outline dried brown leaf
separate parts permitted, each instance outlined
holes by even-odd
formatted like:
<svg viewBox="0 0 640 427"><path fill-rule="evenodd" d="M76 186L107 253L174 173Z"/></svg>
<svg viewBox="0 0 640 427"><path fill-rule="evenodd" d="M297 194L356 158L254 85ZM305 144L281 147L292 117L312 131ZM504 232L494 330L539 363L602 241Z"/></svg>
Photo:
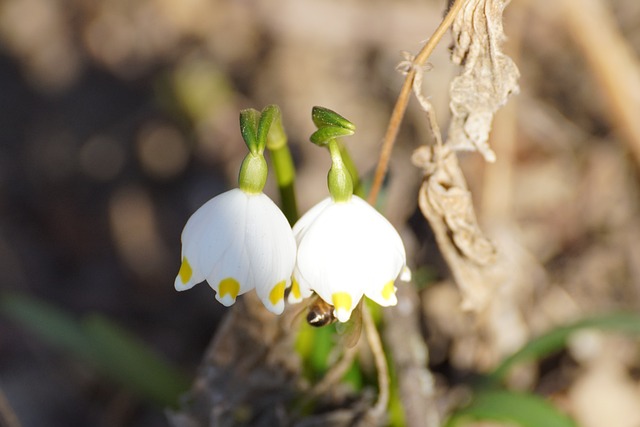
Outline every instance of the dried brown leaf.
<svg viewBox="0 0 640 427"><path fill-rule="evenodd" d="M505 38L502 23L502 14L509 0L468 0L453 23L454 45L451 59L454 63L465 66L462 74L454 79L450 86L450 108L452 112L452 120L450 124L448 145L454 150L464 150L479 151L488 162L495 162L495 155L488 144L488 138L494 113L505 104L509 95L518 92L518 84L519 72L514 62L502 52L501 47Z"/></svg>
<svg viewBox="0 0 640 427"><path fill-rule="evenodd" d="M440 249L450 268L463 295L463 308L479 311L485 307L491 293L491 289L486 280L484 269L493 266L496 261L496 251L493 245L483 234L478 226L471 199L471 195L467 188L465 179L459 167L455 153L445 145L418 148L413 157L414 163L425 170L425 177L419 193L419 205L422 212L429 222L434 232Z"/></svg>

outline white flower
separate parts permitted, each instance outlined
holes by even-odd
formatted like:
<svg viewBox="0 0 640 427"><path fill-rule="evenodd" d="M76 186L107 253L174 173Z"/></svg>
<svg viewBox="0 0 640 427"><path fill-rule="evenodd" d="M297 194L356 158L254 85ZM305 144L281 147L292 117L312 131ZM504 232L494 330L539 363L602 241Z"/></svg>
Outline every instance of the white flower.
<svg viewBox="0 0 640 427"><path fill-rule="evenodd" d="M178 275L175 280L175 288L179 291L189 289L205 279L216 292L216 299L226 306L232 305L238 296L255 288L258 296L271 312L281 314L284 308L284 290L289 286L296 255L296 245L291 228L284 215L269 197L262 193L250 194L238 189L233 189L211 199L196 211L188 221L182 233L182 264Z"/></svg>
<svg viewBox="0 0 640 427"><path fill-rule="evenodd" d="M335 307L335 314L339 321L344 322L348 321L353 310L364 295L383 306L391 306L397 303L394 281L401 274L401 280L410 280L410 272L406 266L405 250L400 236L388 220L362 199L353 195L347 202L335 202L330 198L325 199L310 210L295 224L293 230L298 246L297 262L294 271L294 282L289 298L289 302L296 302L311 295L311 291L315 291L321 298Z"/></svg>

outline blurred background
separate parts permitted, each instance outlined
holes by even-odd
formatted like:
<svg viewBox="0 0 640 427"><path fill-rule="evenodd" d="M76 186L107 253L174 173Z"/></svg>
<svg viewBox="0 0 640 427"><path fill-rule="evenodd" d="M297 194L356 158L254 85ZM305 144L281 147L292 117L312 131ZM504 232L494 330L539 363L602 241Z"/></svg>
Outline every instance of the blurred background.
<svg viewBox="0 0 640 427"><path fill-rule="evenodd" d="M376 166L380 143L403 78L395 69L403 51L416 53L438 24L446 5L438 0L363 1L313 0L234 1L214 0L153 0L96 2L83 0L1 0L0 5L0 308L0 407L7 418L13 411L23 426L163 426L165 398L110 376L119 367L84 353L83 344L102 336L136 353L129 367L153 359L159 375L178 375L187 387L225 310L205 284L178 295L172 285L180 261L180 233L188 217L206 200L233 186L245 149L238 128L239 109L279 104L298 169L297 191L302 213L326 195L325 179L330 160L307 140L314 128L309 116L316 104L336 110L357 125L357 133L346 141L360 170L366 177ZM497 164L485 165L477 153L461 156L481 224L508 223L521 246L539 263L539 279L514 302L525 338L588 313L640 308L640 216L638 212L638 162L640 158L640 73L640 3L633 0L607 1L602 14L570 1L514 1L505 12L506 49L521 70L521 91L495 121ZM425 116L411 101L393 157L383 210L405 237L411 266L437 281L420 284L425 335L433 367L447 385L450 370L486 371L505 348L478 353L464 314L453 315L459 298L454 287L442 281L449 277L425 221L416 210L421 171L410 163L412 150L432 141ZM589 425L639 425L638 407L624 406L623 419L637 424L600 423L590 404L594 390L610 390L619 402L640 402L638 348L634 340L590 337L555 364L547 382L541 373L535 383ZM445 38L431 58L424 85L444 130L448 120L448 84L459 70L448 62L449 37ZM611 383L579 384L603 366L619 373ZM275 185L270 180L266 192L276 199ZM503 175L487 175L492 167Z"/></svg>

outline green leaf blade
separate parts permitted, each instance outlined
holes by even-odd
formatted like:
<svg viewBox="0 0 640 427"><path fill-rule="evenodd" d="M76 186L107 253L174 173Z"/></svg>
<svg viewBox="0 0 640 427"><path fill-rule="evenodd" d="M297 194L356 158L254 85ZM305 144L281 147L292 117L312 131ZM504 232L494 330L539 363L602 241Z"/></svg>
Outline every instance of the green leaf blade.
<svg viewBox="0 0 640 427"><path fill-rule="evenodd" d="M472 421L497 421L513 423L523 427L577 427L576 423L568 416L562 413L550 403L537 395L504 391L484 391L477 393L470 405L456 412L446 423L444 427L461 427Z"/></svg>
<svg viewBox="0 0 640 427"><path fill-rule="evenodd" d="M17 323L43 341L70 357L76 358L92 367L105 378L114 381L141 398L162 406L176 406L180 395L188 389L189 383L186 377L161 358L140 340L102 315L93 315L79 321L64 311L48 303L26 296L16 294L2 293L0 297L0 313Z"/></svg>
<svg viewBox="0 0 640 427"><path fill-rule="evenodd" d="M503 361L488 378L489 383L497 383L503 380L513 366L519 363L540 359L560 350L566 346L566 342L573 333L587 329L595 329L607 331L613 331L636 335L640 335L640 315L633 313L618 312L616 313L604 314L581 320L569 325L556 328L530 341L518 351Z"/></svg>
<svg viewBox="0 0 640 427"><path fill-rule="evenodd" d="M91 350L87 345L84 333L73 317L62 311L48 304L22 295L5 293L0 296L0 312L12 320L29 330L46 343L66 352L71 353L85 360L89 360L91 356Z"/></svg>
<svg viewBox="0 0 640 427"><path fill-rule="evenodd" d="M95 361L102 372L124 384L138 394L162 405L175 405L180 395L188 389L189 384L185 377L127 331L101 315L93 315L86 318L83 322L83 326L95 352Z"/></svg>

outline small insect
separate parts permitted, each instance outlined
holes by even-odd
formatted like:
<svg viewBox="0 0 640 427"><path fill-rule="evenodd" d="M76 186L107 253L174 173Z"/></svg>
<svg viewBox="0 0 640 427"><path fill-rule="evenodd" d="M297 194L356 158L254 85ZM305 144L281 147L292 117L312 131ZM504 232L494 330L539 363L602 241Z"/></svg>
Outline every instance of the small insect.
<svg viewBox="0 0 640 427"><path fill-rule="evenodd" d="M325 301L316 294L311 299L311 301L307 307L307 314L306 319L308 324L315 327L322 327L330 325L337 322L337 318L335 315L335 310L333 306ZM338 322L336 328L341 340L345 346L350 348L356 345L360 337L362 329L362 307L363 301L362 299L353 311L350 319L346 323Z"/></svg>
<svg viewBox="0 0 640 427"><path fill-rule="evenodd" d="M313 298L314 300L309 304L306 319L308 324L315 327L323 327L334 323L338 320L334 312L334 307L325 301L316 294Z"/></svg>

